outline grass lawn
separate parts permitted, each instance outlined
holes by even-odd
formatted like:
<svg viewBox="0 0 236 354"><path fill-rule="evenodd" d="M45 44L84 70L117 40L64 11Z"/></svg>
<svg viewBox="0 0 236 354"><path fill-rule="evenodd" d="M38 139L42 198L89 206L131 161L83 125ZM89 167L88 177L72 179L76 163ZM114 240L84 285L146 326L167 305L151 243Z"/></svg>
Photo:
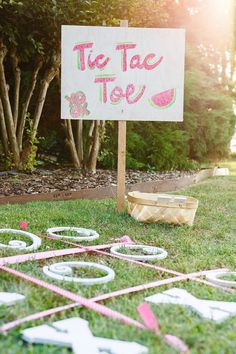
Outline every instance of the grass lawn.
<svg viewBox="0 0 236 354"><path fill-rule="evenodd" d="M18 228L21 220L29 221L28 231L44 236L46 228L56 226L76 226L94 229L102 236L91 244L113 242L114 238L127 234L136 242L165 248L168 252L168 257L156 264L182 272L191 272L214 268L225 267L236 270L236 178L234 174L228 177L215 177L178 193L196 197L200 202L193 227L161 224L139 224L127 215L116 213L116 200L107 200L99 201L83 200L60 202L36 202L23 205L14 205L0 206L0 228ZM184 340L190 348L190 353L231 353L236 353L236 316L218 324L201 319L198 315L181 306L169 305L150 305L158 319L162 333L168 333L178 336ZM166 354L177 353L160 338L149 332L139 330L101 316L89 310L76 308L45 319L28 323L9 332L7 336L1 336L0 352L4 354L47 353L70 353L70 350L54 346L38 345L28 345L21 340L21 329L74 316L80 316L88 320L94 335L138 342L147 346L150 354ZM167 275L123 261L94 255L64 256L63 260L86 260L99 261L112 267L116 274L115 280L106 284L86 287L73 283L61 283L55 280L51 282L87 297L92 297L99 294L168 277ZM0 306L0 324L46 309L71 302L46 290L37 287L1 272L0 277L1 291L18 292L26 295L26 301L11 307ZM120 297L104 302L107 306L139 320L136 307L147 296L175 286L186 289L198 298L229 301L236 301L236 294L229 294L218 289L190 281L186 281L172 285ZM23 263L12 267L49 281L41 272L42 266L62 259L58 258L49 260ZM43 240L40 251L68 247L59 241ZM14 252L1 251L1 256L10 255Z"/></svg>

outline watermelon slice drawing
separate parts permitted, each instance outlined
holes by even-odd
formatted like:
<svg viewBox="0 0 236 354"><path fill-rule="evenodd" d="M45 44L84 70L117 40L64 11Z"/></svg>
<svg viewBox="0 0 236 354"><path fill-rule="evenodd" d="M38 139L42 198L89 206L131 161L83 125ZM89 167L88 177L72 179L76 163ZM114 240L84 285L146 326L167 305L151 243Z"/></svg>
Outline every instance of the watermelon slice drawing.
<svg viewBox="0 0 236 354"><path fill-rule="evenodd" d="M168 108L174 104L176 97L176 89L173 88L162 92L157 93L151 97L150 104L155 108L164 109Z"/></svg>

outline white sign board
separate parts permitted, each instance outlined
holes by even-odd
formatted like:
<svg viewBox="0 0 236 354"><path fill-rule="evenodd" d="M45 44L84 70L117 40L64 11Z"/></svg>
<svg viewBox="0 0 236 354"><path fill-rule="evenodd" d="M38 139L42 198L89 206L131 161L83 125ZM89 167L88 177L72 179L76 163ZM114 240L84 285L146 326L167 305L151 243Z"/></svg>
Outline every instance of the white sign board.
<svg viewBox="0 0 236 354"><path fill-rule="evenodd" d="M184 66L184 55L185 31L181 29L160 29L80 26L62 26L62 72L61 95L61 118L66 119L119 120L168 121L183 121Z"/></svg>

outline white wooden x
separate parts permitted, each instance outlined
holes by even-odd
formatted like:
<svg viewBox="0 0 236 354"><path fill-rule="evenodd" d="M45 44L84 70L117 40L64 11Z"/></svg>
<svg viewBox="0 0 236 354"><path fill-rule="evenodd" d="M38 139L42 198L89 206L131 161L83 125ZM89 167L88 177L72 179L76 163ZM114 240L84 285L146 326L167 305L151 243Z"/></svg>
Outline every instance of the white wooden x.
<svg viewBox="0 0 236 354"><path fill-rule="evenodd" d="M236 315L236 302L232 302L216 301L199 299L195 297L185 290L177 288L172 288L160 294L156 294L146 298L145 300L157 304L177 304L186 306L190 308L196 312L201 316L206 319L212 320L218 322L222 321L229 317L229 316Z"/></svg>
<svg viewBox="0 0 236 354"><path fill-rule="evenodd" d="M50 344L72 348L74 354L99 354L103 353L116 354L122 354L126 353L133 354L144 354L148 352L147 348L135 342L128 342L103 338L98 337L94 337L89 328L89 324L87 321L77 317L55 322L51 325L43 325L23 330L23 339L29 343Z"/></svg>
<svg viewBox="0 0 236 354"><path fill-rule="evenodd" d="M16 302L21 301L25 299L25 296L17 293L1 292L0 293L0 305L10 306L15 304Z"/></svg>

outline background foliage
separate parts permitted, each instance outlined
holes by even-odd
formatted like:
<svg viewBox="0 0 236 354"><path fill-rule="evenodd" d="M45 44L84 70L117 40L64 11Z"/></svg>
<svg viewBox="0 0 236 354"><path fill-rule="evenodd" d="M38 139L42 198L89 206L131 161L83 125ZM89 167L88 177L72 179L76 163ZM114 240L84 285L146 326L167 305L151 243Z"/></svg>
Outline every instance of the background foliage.
<svg viewBox="0 0 236 354"><path fill-rule="evenodd" d="M10 138L4 143L3 130L0 135L0 153L10 168L14 167L32 169L37 159L37 147L42 157L50 154L59 156L59 161L72 161L75 167L96 168L96 161L98 157L98 166L104 168L116 168L117 154L117 122L102 123L92 132L90 122L83 122L83 130L73 122L69 127L60 120L60 89L57 63L60 52L60 25L65 24L97 25L118 26L120 19L127 18L131 27L186 27L186 57L184 123L129 122L127 137L127 168L164 170L193 168L204 161L216 161L228 155L229 143L234 131L235 119L233 108L235 93L234 73L235 69L235 23L217 10L214 0L191 0L187 2L183 0L174 1L170 0L149 0L145 2L138 0L85 1L73 0L64 1L46 0L40 3L34 0L0 0L0 37L7 49L7 54L4 58L2 69L6 77L9 99L14 117L15 113L16 77L12 65L12 52L16 53L21 76L19 87L19 119L15 127L15 139L19 143L15 147ZM41 62L36 83L28 109L24 113L24 104L34 70ZM93 147L91 143L96 142L96 149L100 149L100 155L93 156L93 164L89 163ZM47 88L40 107L43 80ZM0 98L7 94L0 86ZM83 151L77 151L77 157L73 153L79 145ZM53 70L53 78L47 76L49 70ZM235 6L231 8L231 13L235 14ZM5 111L5 120L8 125L8 118ZM231 30L225 25L231 23ZM36 138L43 135L44 140ZM13 157L16 151L19 157Z"/></svg>

